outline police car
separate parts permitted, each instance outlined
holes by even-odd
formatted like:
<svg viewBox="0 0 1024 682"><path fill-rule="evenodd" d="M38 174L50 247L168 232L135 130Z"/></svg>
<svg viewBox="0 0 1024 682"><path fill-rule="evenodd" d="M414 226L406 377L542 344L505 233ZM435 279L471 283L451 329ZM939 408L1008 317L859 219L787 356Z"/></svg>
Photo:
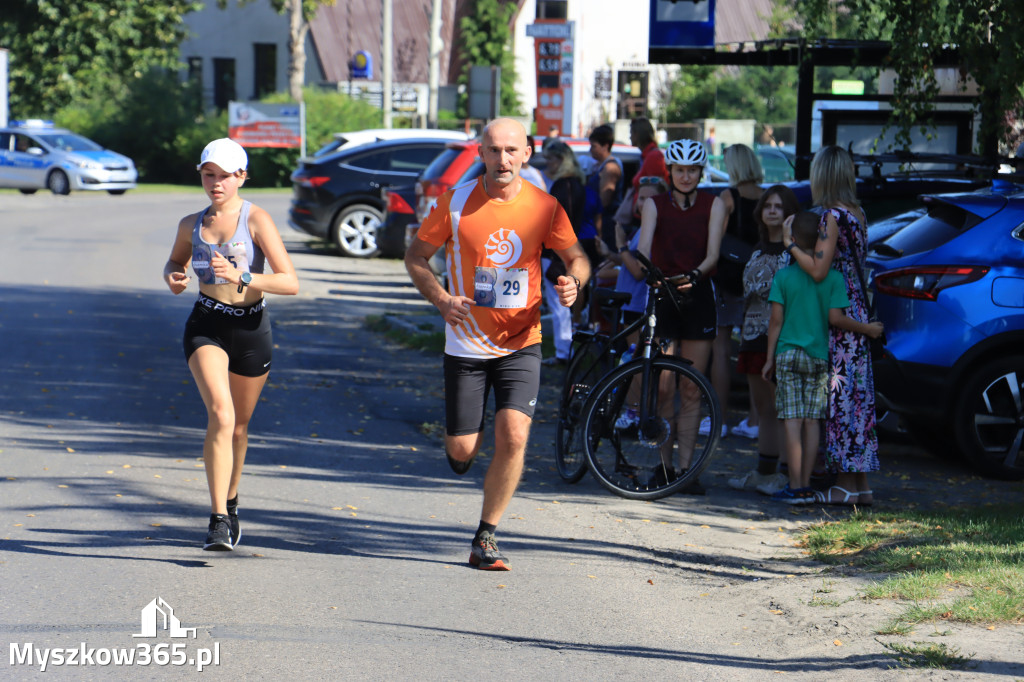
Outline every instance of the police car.
<svg viewBox="0 0 1024 682"><path fill-rule="evenodd" d="M106 149L91 140L67 130L54 127L52 122L36 120L12 121L10 127L0 129L0 188L15 188L26 194L31 194L40 189L48 189L55 194L66 195L73 190L104 190L112 194L121 194L136 187L137 171L132 160L127 157Z"/></svg>

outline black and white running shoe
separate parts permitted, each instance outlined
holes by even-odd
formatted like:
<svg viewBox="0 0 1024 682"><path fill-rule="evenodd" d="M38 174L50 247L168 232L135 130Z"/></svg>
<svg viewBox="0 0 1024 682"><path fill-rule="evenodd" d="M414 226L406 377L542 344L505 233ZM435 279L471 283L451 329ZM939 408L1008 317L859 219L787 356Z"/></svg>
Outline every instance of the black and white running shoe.
<svg viewBox="0 0 1024 682"><path fill-rule="evenodd" d="M238 513L238 498L236 494L236 497L228 501L227 508L230 532L231 543L233 547L237 546L240 540L241 534Z"/></svg>
<svg viewBox="0 0 1024 682"><path fill-rule="evenodd" d="M231 539L231 531L228 516L217 514L211 514L208 532L203 549L210 551L230 551L234 548Z"/></svg>

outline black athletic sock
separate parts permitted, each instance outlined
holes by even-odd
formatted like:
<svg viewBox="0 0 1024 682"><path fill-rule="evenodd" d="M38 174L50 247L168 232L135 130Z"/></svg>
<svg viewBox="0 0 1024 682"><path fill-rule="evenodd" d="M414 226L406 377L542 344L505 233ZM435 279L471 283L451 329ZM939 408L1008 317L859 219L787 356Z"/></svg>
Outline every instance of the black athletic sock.
<svg viewBox="0 0 1024 682"><path fill-rule="evenodd" d="M771 475L777 472L779 464L779 455L777 454L772 455L760 453L758 455L757 473L764 475Z"/></svg>
<svg viewBox="0 0 1024 682"><path fill-rule="evenodd" d="M234 498L227 500L227 508L229 513L233 510L237 510L238 504L238 494Z"/></svg>
<svg viewBox="0 0 1024 682"><path fill-rule="evenodd" d="M493 524L486 523L481 520L478 528L474 537L474 539L478 538L484 532L489 532L493 534L495 531L497 526Z"/></svg>

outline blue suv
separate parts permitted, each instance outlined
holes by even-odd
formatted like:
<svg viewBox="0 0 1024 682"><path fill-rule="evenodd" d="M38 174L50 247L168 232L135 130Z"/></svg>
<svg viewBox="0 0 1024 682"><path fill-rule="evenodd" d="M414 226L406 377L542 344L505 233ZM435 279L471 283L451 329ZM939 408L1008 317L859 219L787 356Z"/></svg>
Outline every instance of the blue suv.
<svg viewBox="0 0 1024 682"><path fill-rule="evenodd" d="M879 412L891 409L923 444L941 452L955 450L970 466L987 475L1010 479L1024 479L1024 225L1024 187L996 179L991 187L973 192L922 196L925 209L887 239L873 243L868 254L868 275L878 318L884 323L887 342L885 355L874 363Z"/></svg>

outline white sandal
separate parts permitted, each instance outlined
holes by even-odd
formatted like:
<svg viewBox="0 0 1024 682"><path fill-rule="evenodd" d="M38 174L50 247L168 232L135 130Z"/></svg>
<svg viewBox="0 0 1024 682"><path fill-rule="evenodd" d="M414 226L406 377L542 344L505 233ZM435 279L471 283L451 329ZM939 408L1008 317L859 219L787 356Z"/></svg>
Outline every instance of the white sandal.
<svg viewBox="0 0 1024 682"><path fill-rule="evenodd" d="M815 501L822 504L826 504L844 506L853 506L857 504L860 493L856 491L851 492L839 486L833 485L825 491L815 491ZM833 499L832 491L838 491L844 495L842 500Z"/></svg>
<svg viewBox="0 0 1024 682"><path fill-rule="evenodd" d="M863 491L859 491L858 496L860 498L865 496L869 496L872 498L866 502L862 502L858 498L858 506L865 507L871 507L873 503L873 490L865 490Z"/></svg>

